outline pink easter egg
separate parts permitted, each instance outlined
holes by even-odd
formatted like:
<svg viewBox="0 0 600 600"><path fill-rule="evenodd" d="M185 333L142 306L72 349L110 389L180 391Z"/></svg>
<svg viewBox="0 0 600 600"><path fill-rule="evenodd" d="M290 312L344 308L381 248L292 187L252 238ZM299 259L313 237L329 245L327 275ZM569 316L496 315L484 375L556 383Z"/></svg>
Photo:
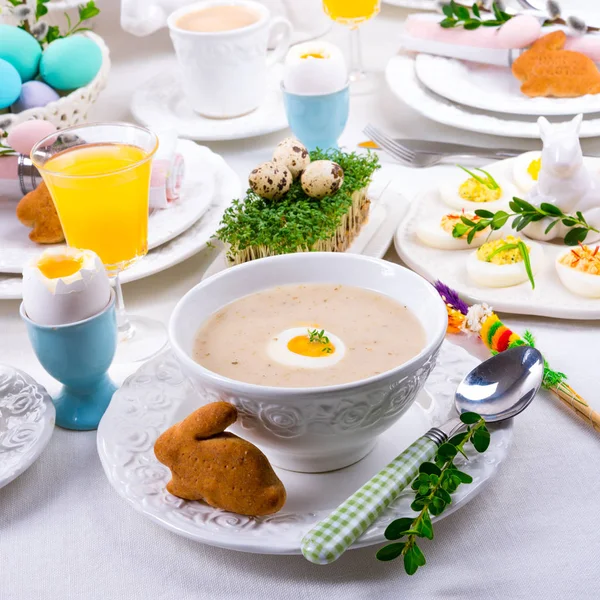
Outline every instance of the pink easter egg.
<svg viewBox="0 0 600 600"><path fill-rule="evenodd" d="M542 31L542 26L537 18L531 15L517 15L500 27L497 33L497 40L499 47L507 49L518 49L527 47L537 40L540 36Z"/></svg>
<svg viewBox="0 0 600 600"><path fill-rule="evenodd" d="M36 143L45 137L56 131L56 127L48 121L40 120L28 120L13 127L10 132L6 140L7 144L17 152L28 156Z"/></svg>

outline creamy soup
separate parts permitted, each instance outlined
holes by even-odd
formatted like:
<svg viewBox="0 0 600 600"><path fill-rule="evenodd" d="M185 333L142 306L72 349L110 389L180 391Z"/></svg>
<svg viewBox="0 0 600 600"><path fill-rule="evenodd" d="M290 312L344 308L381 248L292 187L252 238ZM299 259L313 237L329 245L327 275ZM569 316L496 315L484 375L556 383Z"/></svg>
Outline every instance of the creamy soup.
<svg viewBox="0 0 600 600"><path fill-rule="evenodd" d="M364 379L395 368L418 354L426 344L425 332L415 316L404 306L389 297L360 288L331 284L283 285L236 300L215 313L203 324L196 338L193 357L199 364L212 371L232 379L255 384L282 387L306 387L335 385Z"/></svg>

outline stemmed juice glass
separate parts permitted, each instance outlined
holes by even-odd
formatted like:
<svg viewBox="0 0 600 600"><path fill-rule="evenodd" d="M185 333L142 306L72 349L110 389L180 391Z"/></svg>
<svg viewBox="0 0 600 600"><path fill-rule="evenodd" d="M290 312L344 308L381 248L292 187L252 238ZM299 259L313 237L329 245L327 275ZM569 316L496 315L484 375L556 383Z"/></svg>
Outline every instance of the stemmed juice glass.
<svg viewBox="0 0 600 600"><path fill-rule="evenodd" d="M152 158L158 147L157 135L142 127L125 123L91 124L71 127L52 134L36 144L31 153L31 159L42 175L54 202L68 246L92 250L97 253L115 284L119 330L118 363L148 359L166 344L166 328L158 321L126 316L119 274L147 253L149 192Z"/></svg>
<svg viewBox="0 0 600 600"><path fill-rule="evenodd" d="M366 71L363 66L359 27L362 23L377 15L380 11L380 0L323 0L323 7L327 15L334 21L350 28L350 38L351 60L350 74L351 90L361 92L369 91L373 86L373 74Z"/></svg>

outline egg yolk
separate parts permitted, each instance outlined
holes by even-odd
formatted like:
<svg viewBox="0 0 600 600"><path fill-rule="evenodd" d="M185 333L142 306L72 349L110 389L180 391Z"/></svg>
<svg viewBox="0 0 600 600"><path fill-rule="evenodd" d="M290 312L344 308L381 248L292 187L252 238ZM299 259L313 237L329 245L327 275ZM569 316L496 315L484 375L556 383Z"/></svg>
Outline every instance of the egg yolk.
<svg viewBox="0 0 600 600"><path fill-rule="evenodd" d="M501 239L485 243L477 251L477 258L481 261L499 265L505 265L517 263L524 261L520 250L516 248L509 249L494 253L495 251L504 246L517 244L521 239L509 235L505 239ZM527 247L529 251L531 249Z"/></svg>
<svg viewBox="0 0 600 600"><path fill-rule="evenodd" d="M532 161L527 168L527 172L535 182L538 180L540 169L541 171L541 157Z"/></svg>
<svg viewBox="0 0 600 600"><path fill-rule="evenodd" d="M323 54L318 52L308 52L306 53L301 55L300 58L303 59L311 58L320 59L324 59L327 57Z"/></svg>
<svg viewBox="0 0 600 600"><path fill-rule="evenodd" d="M459 186L459 195L462 199L474 202L489 202L498 200L502 194L502 190L499 186L497 189L490 189L485 185L473 178L469 178Z"/></svg>
<svg viewBox="0 0 600 600"><path fill-rule="evenodd" d="M318 358L332 355L335 351L335 347L331 342L323 343L319 341L310 341L309 336L297 336L288 341L287 348L293 353L308 357Z"/></svg>
<svg viewBox="0 0 600 600"><path fill-rule="evenodd" d="M70 276L78 272L82 266L82 259L65 256L48 256L38 262L37 267L44 276L49 279L53 279Z"/></svg>
<svg viewBox="0 0 600 600"><path fill-rule="evenodd" d="M595 275L600 275L600 258L599 247L591 248L582 244L579 248L571 250L568 254L565 255L558 261L563 265L588 274Z"/></svg>
<svg viewBox="0 0 600 600"><path fill-rule="evenodd" d="M458 214L454 213L452 214L448 214L443 216L440 223L440 227L448 234L452 235L454 228L457 224L461 222L461 216L464 216L472 221L476 223L481 218L473 213L468 213ZM481 236L486 232L488 228L484 230L480 231L475 234L475 237ZM466 238L468 234L466 233L459 237Z"/></svg>

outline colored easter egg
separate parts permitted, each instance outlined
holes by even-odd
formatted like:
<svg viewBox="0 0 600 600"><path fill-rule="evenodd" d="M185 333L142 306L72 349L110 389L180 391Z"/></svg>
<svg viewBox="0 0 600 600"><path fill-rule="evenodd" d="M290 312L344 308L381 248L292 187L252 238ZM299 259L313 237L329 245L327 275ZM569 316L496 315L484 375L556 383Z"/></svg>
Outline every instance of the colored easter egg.
<svg viewBox="0 0 600 600"><path fill-rule="evenodd" d="M12 148L20 154L29 155L34 145L39 141L56 131L56 127L48 121L32 119L14 126L10 131L6 139L6 143Z"/></svg>
<svg viewBox="0 0 600 600"><path fill-rule="evenodd" d="M0 58L10 63L18 72L23 82L31 80L37 75L40 60L42 52L39 42L30 34L22 29L4 24L0 24Z"/></svg>
<svg viewBox="0 0 600 600"><path fill-rule="evenodd" d="M16 101L20 94L21 86L21 78L16 68L6 61L0 58L0 108L5 108L11 105Z"/></svg>
<svg viewBox="0 0 600 600"><path fill-rule="evenodd" d="M31 108L42 107L60 98L59 94L52 88L43 82L34 80L34 81L25 82L22 86L20 95L18 99L12 106L12 112L17 113Z"/></svg>
<svg viewBox="0 0 600 600"><path fill-rule="evenodd" d="M76 35L66 38L56 40L50 44L43 53L40 64L40 73L44 81L55 89L62 90L73 90L86 85L92 81L100 69L102 62L102 53L99 46L92 40L86 37Z"/></svg>

